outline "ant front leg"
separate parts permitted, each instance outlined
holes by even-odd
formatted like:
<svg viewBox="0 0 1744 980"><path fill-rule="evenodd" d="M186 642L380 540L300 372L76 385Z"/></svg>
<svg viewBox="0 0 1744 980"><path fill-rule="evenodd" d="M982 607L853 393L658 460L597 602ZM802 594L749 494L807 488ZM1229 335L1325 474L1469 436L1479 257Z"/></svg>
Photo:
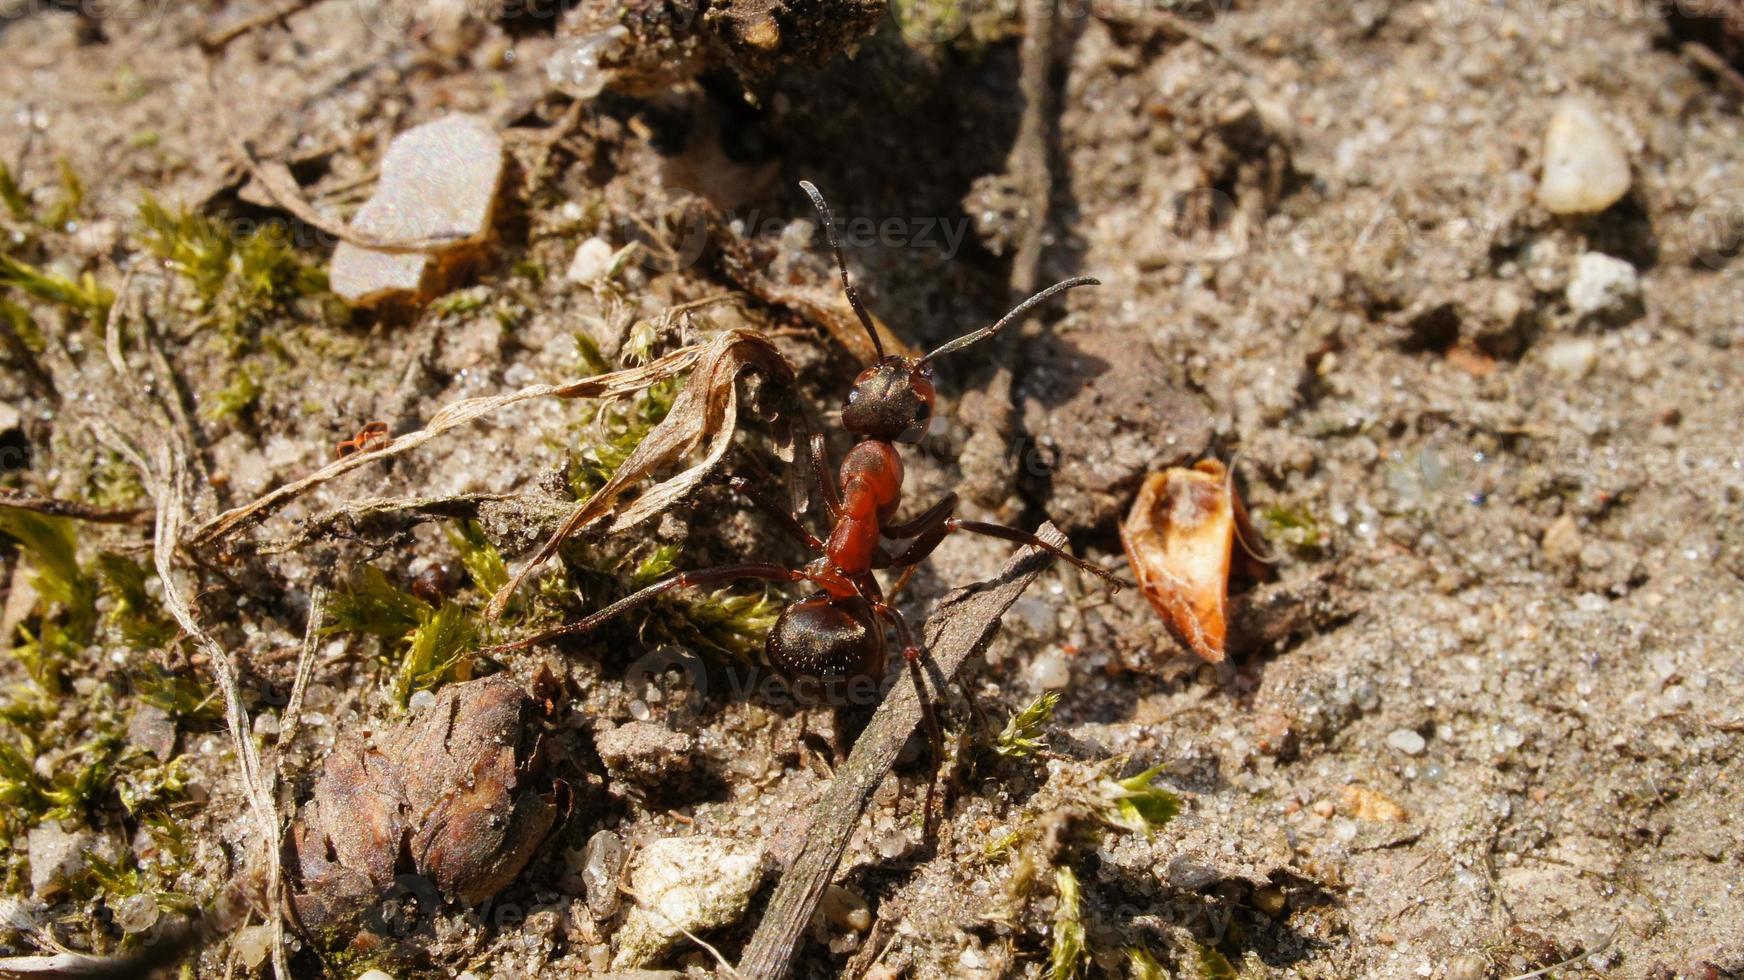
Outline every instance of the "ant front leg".
<svg viewBox="0 0 1744 980"><path fill-rule="evenodd" d="M874 602L874 611L894 625L902 645L902 654L917 696L928 735L931 761L923 814L923 833L926 840L932 841L937 829L934 820L934 796L944 757L944 738L933 701L928 691L921 665L922 653L904 616L896 609L880 598Z"/></svg>
<svg viewBox="0 0 1744 980"><path fill-rule="evenodd" d="M841 492L837 482L837 477L831 465L826 443L823 435L819 433L811 435L809 447L810 463L829 519L832 525L838 520L842 509Z"/></svg>
<svg viewBox="0 0 1744 980"><path fill-rule="evenodd" d="M951 493L914 520L902 524L890 525L884 531L891 538L914 537L911 545L890 561L891 566L905 569L925 560L948 535L958 530L1037 547L1085 571L1102 578L1113 592L1118 592L1122 586L1112 573L1097 564L1078 557L1028 531L999 524L958 519L951 516L958 501L956 493Z"/></svg>
<svg viewBox="0 0 1744 980"><path fill-rule="evenodd" d="M804 526L797 516L742 477L733 477L728 482L733 490L746 498L787 533L805 544L813 551L821 550L823 543Z"/></svg>

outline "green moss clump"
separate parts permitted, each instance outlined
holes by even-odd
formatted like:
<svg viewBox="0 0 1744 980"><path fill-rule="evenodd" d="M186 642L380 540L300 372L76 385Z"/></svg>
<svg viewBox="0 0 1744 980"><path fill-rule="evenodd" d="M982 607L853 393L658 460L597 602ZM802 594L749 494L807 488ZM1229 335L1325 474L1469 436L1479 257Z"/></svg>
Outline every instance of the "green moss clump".
<svg viewBox="0 0 1744 980"><path fill-rule="evenodd" d="M1002 731L997 737L994 746L995 751L1002 756L1017 758L1026 757L1047 746L1044 729L1051 721L1060 698L1059 692L1046 692L1038 697L1021 711L1013 714Z"/></svg>
<svg viewBox="0 0 1744 980"><path fill-rule="evenodd" d="M189 210L173 212L148 197L138 210L138 237L141 244L190 284L194 294L193 309L211 318L223 335L239 345L246 331L299 296L316 295L327 288L321 269L298 254L281 224L267 223L243 232Z"/></svg>
<svg viewBox="0 0 1744 980"><path fill-rule="evenodd" d="M1050 975L1053 980L1069 980L1079 973L1086 943L1086 935L1081 916L1081 892L1076 873L1068 866L1063 865L1055 868L1057 904L1053 926L1053 939L1050 957Z"/></svg>
<svg viewBox="0 0 1744 980"><path fill-rule="evenodd" d="M114 298L112 292L101 284L88 272L76 280L40 268L13 256L0 254L0 287L9 287L40 301L64 308L100 327L105 323Z"/></svg>

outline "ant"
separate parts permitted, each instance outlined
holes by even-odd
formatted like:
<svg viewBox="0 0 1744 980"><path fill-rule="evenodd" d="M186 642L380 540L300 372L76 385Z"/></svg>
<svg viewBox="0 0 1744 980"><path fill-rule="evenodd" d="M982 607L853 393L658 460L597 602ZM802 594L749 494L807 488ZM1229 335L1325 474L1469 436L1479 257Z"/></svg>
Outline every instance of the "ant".
<svg viewBox="0 0 1744 980"><path fill-rule="evenodd" d="M495 648L491 652L523 648L592 629L615 616L676 589L750 579L811 584L815 591L786 605L766 638L768 664L789 678L838 683L884 678L888 660L884 624L892 626L919 697L933 750L934 776L929 780L925 812L930 829L934 787L942 754L942 735L921 674L922 651L904 615L888 602L873 570L894 569L905 577L954 531L979 534L1040 548L1104 579L1115 592L1121 586L1110 572L1018 528L954 517L959 498L953 491L909 520L897 520L905 471L897 445L918 443L927 431L935 403L932 362L988 339L1055 294L1100 281L1085 276L1062 281L1027 299L994 324L959 337L918 358L888 354L849 274L829 208L814 184L799 183L816 208L834 254L845 295L871 341L877 360L855 378L840 413L841 426L857 439L834 475L822 434L810 436L809 459L832 528L821 540L792 512L740 477L729 484L818 557L799 569L768 563L736 564L672 574L578 621ZM910 542L894 555L885 541Z"/></svg>
<svg viewBox="0 0 1744 980"><path fill-rule="evenodd" d="M335 458L338 459L367 451L372 448L379 448L388 441L389 429L387 423L380 421L372 421L365 424L354 437L339 442L336 447Z"/></svg>

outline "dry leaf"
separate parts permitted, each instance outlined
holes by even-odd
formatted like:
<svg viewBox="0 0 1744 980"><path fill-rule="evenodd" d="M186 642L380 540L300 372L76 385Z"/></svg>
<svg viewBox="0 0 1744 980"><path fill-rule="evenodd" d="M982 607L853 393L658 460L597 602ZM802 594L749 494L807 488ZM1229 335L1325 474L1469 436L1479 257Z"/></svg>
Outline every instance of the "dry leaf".
<svg viewBox="0 0 1744 980"><path fill-rule="evenodd" d="M1208 663L1223 661L1229 621L1229 586L1233 566L1247 564L1248 554L1237 551L1256 539L1224 464L1209 458L1189 467L1176 467L1148 476L1125 522L1119 526L1123 545L1142 591L1177 638Z"/></svg>
<svg viewBox="0 0 1744 980"><path fill-rule="evenodd" d="M768 338L754 331L738 329L721 333L702 350L689 379L666 416L643 440L597 492L577 506L566 521L493 597L486 615L496 620L522 583L556 552L568 535L599 520L602 533L619 533L661 513L688 494L715 468L731 444L738 417L737 377L747 369L757 369L790 391L794 380L793 368ZM623 493L660 468L672 465L701 450L704 457L688 468L644 491L621 510L616 507ZM791 461L792 428L783 424L781 455ZM798 420L797 415L783 421L788 424Z"/></svg>
<svg viewBox="0 0 1744 980"><path fill-rule="evenodd" d="M415 872L432 880L444 895L471 906L494 896L517 876L569 808L569 789L563 782L544 779L540 737L529 725L537 707L509 675L493 676L444 688L434 704L380 735L374 746L355 743L335 748L290 836L295 876L294 908L305 926L317 930L350 924L376 905L403 872Z"/></svg>

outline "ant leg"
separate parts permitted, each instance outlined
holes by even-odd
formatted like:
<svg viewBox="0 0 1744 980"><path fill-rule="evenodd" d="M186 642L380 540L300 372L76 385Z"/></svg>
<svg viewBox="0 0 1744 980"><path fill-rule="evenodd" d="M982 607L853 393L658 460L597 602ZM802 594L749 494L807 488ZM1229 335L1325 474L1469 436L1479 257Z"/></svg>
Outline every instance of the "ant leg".
<svg viewBox="0 0 1744 980"><path fill-rule="evenodd" d="M836 474L832 471L826 443L822 433L811 435L810 444L810 460L814 477L819 486L821 496L832 524L838 519L841 512L842 504Z"/></svg>
<svg viewBox="0 0 1744 980"><path fill-rule="evenodd" d="M962 520L952 518L944 522L949 531L960 530L1038 547L1072 564L1082 570L1102 578L1108 585L1111 592L1119 592L1122 584L1111 572L1097 564L1078 557L1040 538L1032 532L997 524Z"/></svg>
<svg viewBox="0 0 1744 980"><path fill-rule="evenodd" d="M952 514L959 501L958 495L954 492L950 492L933 505L916 517L908 521L888 525L882 529L883 536L892 539L903 539L913 537L940 523Z"/></svg>
<svg viewBox="0 0 1744 980"><path fill-rule="evenodd" d="M733 490L746 497L750 502L778 524L786 532L804 543L813 550L821 550L822 542L805 527L796 516L764 494L747 480L741 477L735 477L728 481Z"/></svg>
<svg viewBox="0 0 1744 980"><path fill-rule="evenodd" d="M749 578L794 582L804 579L803 573L774 564L740 564L693 571L681 571L619 600L576 622L567 624L524 638L484 649L480 653L493 655L543 644L564 636L586 632L621 613L645 604L665 593L679 588Z"/></svg>
<svg viewBox="0 0 1744 980"><path fill-rule="evenodd" d="M894 537L899 530L915 536L909 547L891 561L893 567L911 566L925 559L947 535L959 530L1035 546L1105 580L1115 593L1122 587L1113 574L1096 564L1078 557L1040 538L1031 532L992 523L957 519L949 516L957 501L954 494L950 494L916 520L889 528L889 533ZM934 521L930 526L920 527L927 520Z"/></svg>
<svg viewBox="0 0 1744 980"><path fill-rule="evenodd" d="M923 718L928 734L931 763L923 814L923 832L927 841L933 839L937 829L934 820L934 797L944 758L944 737L933 702L928 693L920 663L923 655L906 620L898 610L880 599L874 605L875 611L889 620L896 628L903 647L902 653L922 711Z"/></svg>

